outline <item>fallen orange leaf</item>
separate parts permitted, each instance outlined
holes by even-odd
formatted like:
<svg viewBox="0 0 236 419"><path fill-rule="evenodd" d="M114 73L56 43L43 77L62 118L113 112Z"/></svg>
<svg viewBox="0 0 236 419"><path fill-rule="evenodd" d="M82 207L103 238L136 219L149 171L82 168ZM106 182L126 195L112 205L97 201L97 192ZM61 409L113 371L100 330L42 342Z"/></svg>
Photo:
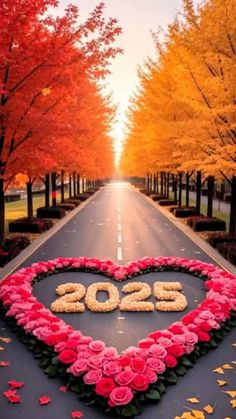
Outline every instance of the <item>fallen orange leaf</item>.
<svg viewBox="0 0 236 419"><path fill-rule="evenodd" d="M196 397L191 397L193 398L188 398L187 401L191 403L195 404L199 403L199 399Z"/></svg>
<svg viewBox="0 0 236 419"><path fill-rule="evenodd" d="M217 380L218 385L220 386L224 386L228 384L226 381L221 380Z"/></svg>
<svg viewBox="0 0 236 419"><path fill-rule="evenodd" d="M230 364L226 364L222 366L222 368L227 369L233 369L233 368Z"/></svg>
<svg viewBox="0 0 236 419"><path fill-rule="evenodd" d="M229 396L233 398L236 397L236 391L223 391L223 393L225 393L229 395Z"/></svg>
<svg viewBox="0 0 236 419"><path fill-rule="evenodd" d="M232 408L236 408L236 400L231 400L230 403L232 406Z"/></svg>
<svg viewBox="0 0 236 419"><path fill-rule="evenodd" d="M220 374L224 374L224 372L223 368L220 367L215 369L212 371Z"/></svg>
<svg viewBox="0 0 236 419"><path fill-rule="evenodd" d="M203 406L203 410L210 414L212 414L214 410L212 406L210 405L208 405L204 407Z"/></svg>
<svg viewBox="0 0 236 419"><path fill-rule="evenodd" d="M195 418L198 419L205 419L205 416L203 412L199 410L192 410L192 414L193 413Z"/></svg>

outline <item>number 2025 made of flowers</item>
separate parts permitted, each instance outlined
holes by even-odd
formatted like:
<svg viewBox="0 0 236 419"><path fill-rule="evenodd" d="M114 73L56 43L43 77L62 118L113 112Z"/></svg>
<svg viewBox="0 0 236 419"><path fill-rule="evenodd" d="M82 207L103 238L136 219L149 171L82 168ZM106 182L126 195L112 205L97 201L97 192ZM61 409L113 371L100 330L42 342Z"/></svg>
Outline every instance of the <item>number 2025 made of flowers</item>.
<svg viewBox="0 0 236 419"><path fill-rule="evenodd" d="M60 297L51 304L51 310L55 312L60 312L83 313L86 307L93 312L110 312L118 308L122 311L143 312L150 312L155 310L162 311L182 311L186 308L188 304L185 296L181 293L183 285L179 282L162 282L158 281L153 284L153 294L158 300L155 305L147 299L151 296L152 292L150 285L144 282L132 282L128 283L122 288L122 292L130 294L120 299L119 289L115 285L108 282L97 282L92 284L86 289L84 285L80 283L67 283L60 285L56 288L56 292ZM97 300L97 293L101 291L106 292L108 296L107 300L103 302ZM84 303L79 301L85 297Z"/></svg>

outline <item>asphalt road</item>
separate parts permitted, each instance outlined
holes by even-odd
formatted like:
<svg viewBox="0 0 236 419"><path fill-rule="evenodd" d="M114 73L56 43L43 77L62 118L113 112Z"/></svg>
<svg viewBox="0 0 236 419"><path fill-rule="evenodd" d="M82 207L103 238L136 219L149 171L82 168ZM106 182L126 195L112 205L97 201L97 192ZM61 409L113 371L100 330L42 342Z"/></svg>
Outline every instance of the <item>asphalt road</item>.
<svg viewBox="0 0 236 419"><path fill-rule="evenodd" d="M206 254L142 196L127 184L112 184L101 190L92 198L91 202L25 261L22 265L29 265L35 261L72 256L86 256L110 259L121 264L146 256L171 255L200 259L206 262L212 262L211 258ZM0 321L0 336L11 337L12 343L0 343L0 347L5 348L0 353L0 360L10 360L11 366L0 368L0 419L69 419L72 410L82 410L85 418L98 419L108 417L94 408L90 408L78 401L75 394L59 392L62 383L57 379L50 380L46 377L32 356L23 345L19 343L3 321ZM226 371L224 376L213 373L213 369L234 360L236 348L232 346L236 339L236 333L232 331L218 348L199 360L197 364L180 380L176 386L169 387L159 404L146 407L140 419L172 419L190 408L200 409L209 404L215 406L214 419L235 418L229 397L221 390L236 390L236 368ZM86 310L84 314L60 315L75 327L92 336L103 339L107 344L115 346L121 351L127 346L136 344L138 340L157 328L164 328L181 317L182 313L122 313L117 310L111 313L95 314ZM188 311L204 298L204 291L201 281L188 275L172 273L161 273L159 274L148 274L137 279L151 284L158 280L177 280L181 282L189 304ZM38 284L35 290L38 299L48 306L55 298L55 287L61 283L77 281L86 284L96 282L101 278L88 274L67 273L48 278ZM22 404L10 406L1 394L8 388L7 382L13 379L25 382L25 386L19 391L23 400ZM47 406L39 406L37 399L40 395L49 395L53 401ZM192 405L185 400L196 395L200 401L199 405ZM229 384L223 388L217 385L216 379L224 380ZM119 289L123 286L115 284Z"/></svg>

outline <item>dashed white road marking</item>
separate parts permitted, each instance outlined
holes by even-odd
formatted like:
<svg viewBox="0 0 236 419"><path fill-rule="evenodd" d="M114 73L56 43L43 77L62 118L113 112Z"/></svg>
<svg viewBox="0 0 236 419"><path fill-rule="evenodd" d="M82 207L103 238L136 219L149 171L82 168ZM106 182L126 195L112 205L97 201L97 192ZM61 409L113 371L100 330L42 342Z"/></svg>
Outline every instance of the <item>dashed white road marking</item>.
<svg viewBox="0 0 236 419"><path fill-rule="evenodd" d="M118 214L118 222L122 221L121 220L121 214Z"/></svg>
<svg viewBox="0 0 236 419"><path fill-rule="evenodd" d="M118 223L118 232L121 232L122 230L122 228L121 223Z"/></svg>
<svg viewBox="0 0 236 419"><path fill-rule="evenodd" d="M118 234L118 244L121 244L122 242L122 235L120 234Z"/></svg>
<svg viewBox="0 0 236 419"><path fill-rule="evenodd" d="M122 261L123 260L123 256L122 247L118 247L117 250L117 259L118 261Z"/></svg>

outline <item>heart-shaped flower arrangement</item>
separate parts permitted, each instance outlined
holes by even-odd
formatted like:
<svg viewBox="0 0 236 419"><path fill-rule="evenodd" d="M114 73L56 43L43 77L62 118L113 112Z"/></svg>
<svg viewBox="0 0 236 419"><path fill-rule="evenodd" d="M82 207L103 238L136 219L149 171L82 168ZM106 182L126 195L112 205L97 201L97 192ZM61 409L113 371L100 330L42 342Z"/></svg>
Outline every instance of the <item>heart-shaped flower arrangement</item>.
<svg viewBox="0 0 236 419"><path fill-rule="evenodd" d="M6 318L17 328L17 334L40 361L40 365L49 376L63 376L69 388L90 404L97 402L110 412L121 417L133 416L140 413L142 404L148 400L157 401L165 391L166 385L176 383L178 375L184 375L187 369L202 355L218 345L217 344L234 325L233 312L236 308L236 278L215 266L198 261L174 257L159 257L155 258L145 258L125 266L118 266L110 261L103 261L92 258L60 258L44 262L35 263L30 267L23 268L4 279L0 285L0 298ZM117 281L123 281L133 277L151 272L174 271L189 273L205 281L207 292L205 300L195 309L166 329L153 331L145 338L139 341L137 347L129 347L120 356L115 348L105 346L104 342L82 334L57 317L32 295L32 286L38 281L49 275L67 271L77 271L101 274Z"/></svg>

